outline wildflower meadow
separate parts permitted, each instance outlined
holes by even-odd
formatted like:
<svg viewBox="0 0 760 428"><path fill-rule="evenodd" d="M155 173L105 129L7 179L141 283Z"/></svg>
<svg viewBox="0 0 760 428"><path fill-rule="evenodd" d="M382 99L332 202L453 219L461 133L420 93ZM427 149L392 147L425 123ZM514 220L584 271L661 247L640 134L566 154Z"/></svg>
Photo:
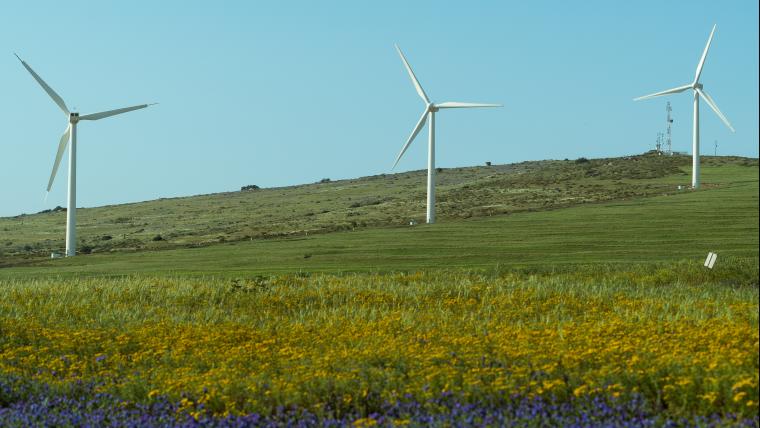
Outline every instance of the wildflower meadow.
<svg viewBox="0 0 760 428"><path fill-rule="evenodd" d="M675 266L584 267L560 272L477 272L459 271L255 276L236 278L129 277L74 279L11 279L0 285L0 425L64 425L205 426L300 425L309 426L542 425L643 425L758 426L758 296L756 260L737 260L731 274L717 274L684 262Z"/></svg>

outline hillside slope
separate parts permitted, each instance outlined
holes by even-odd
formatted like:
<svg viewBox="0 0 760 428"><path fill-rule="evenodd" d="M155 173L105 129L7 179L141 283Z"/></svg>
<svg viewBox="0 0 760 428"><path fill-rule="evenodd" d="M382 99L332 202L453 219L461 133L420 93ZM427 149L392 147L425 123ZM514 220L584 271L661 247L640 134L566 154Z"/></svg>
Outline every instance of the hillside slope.
<svg viewBox="0 0 760 428"><path fill-rule="evenodd" d="M107 252L164 249L210 245L224 242L313 235L320 233L405 225L412 219L423 223L425 208L425 170L287 187L154 200L138 203L82 209L78 211L78 249L82 252ZM690 156L669 157L647 154L638 156L591 160L541 161L483 167L444 169L438 174L437 209L439 222L529 211L541 211L595 202L622 200L679 193L678 185L689 185ZM48 258L51 251L63 252L65 231L65 211L0 218L0 267ZM703 165L707 169L714 167L729 171L734 168L753 170L757 177L757 159L730 157L703 157ZM704 190L728 184L735 178L730 174L704 177Z"/></svg>
<svg viewBox="0 0 760 428"><path fill-rule="evenodd" d="M448 218L435 225L369 227L352 231L261 239L251 239L195 248L166 249L161 251L109 252L59 260L41 259L30 261L28 267L0 269L0 278L36 275L119 275L140 273L210 275L266 274L276 272L318 271L397 270L462 267L467 268L522 267L546 269L564 265L595 264L670 263L686 259L700 264L708 251L719 252L721 269L736 263L750 263L742 271L757 271L758 243L758 166L745 166L742 160L704 166L705 190L664 192L685 178L678 174L660 179L642 179L639 188L662 189L661 195L538 211L529 207L509 215L463 219ZM577 181L567 187L580 187Z"/></svg>

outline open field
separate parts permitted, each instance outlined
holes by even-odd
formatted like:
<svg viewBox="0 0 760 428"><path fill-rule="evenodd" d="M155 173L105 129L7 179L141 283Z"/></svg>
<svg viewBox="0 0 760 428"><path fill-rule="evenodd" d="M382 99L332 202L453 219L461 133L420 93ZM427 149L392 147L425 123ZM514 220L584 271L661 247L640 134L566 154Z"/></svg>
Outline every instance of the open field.
<svg viewBox="0 0 760 428"><path fill-rule="evenodd" d="M598 200L537 208L529 205L502 215L446 218L436 225L401 226L381 223L349 230L241 240L197 246L204 235L186 235L187 245L158 244L140 251L103 249L86 256L55 260L15 253L2 260L13 266L0 269L0 424L22 426L84 423L144 426L228 426L302 424L337 426L439 426L644 425L758 426L758 344L758 169L756 160L722 160L703 167L704 191L676 191L674 185L689 179L680 172L638 180L639 188L653 191L632 197L613 197L608 186ZM700 266L709 250L720 254L714 270ZM33 230L43 230L46 214L26 218ZM367 215L377 215L380 204L366 207ZM12 226L19 219L1 219Z"/></svg>
<svg viewBox="0 0 760 428"><path fill-rule="evenodd" d="M422 223L425 210L425 171L403 173L289 187L178 198L78 210L78 249L82 252L112 252L204 246L225 242L304 236L333 232L404 226L413 218ZM559 161L542 161L484 167L445 169L438 175L438 219L443 222L533 211L541 211L598 202L632 200L647 196L678 194L677 185L689 184L690 157L641 155L623 158ZM47 258L52 251L63 252L65 231L65 211L0 218L0 266ZM704 177L706 189L739 180L757 179L757 159L730 157L705 157L702 164L709 170Z"/></svg>
<svg viewBox="0 0 760 428"><path fill-rule="evenodd" d="M709 250L719 253L719 263L730 257L758 257L758 166L729 165L703 167L704 182L712 183L712 188L633 200L579 205L567 208L452 221L442 220L439 224L410 227L380 227L288 238L247 240L204 247L156 251L106 253L66 259L42 260L32 266L0 269L0 278L39 275L127 275L137 273L159 274L220 275L228 276L303 271L327 272L409 270L458 267L470 269L522 268L547 269L597 263L665 263L685 259L701 262Z"/></svg>

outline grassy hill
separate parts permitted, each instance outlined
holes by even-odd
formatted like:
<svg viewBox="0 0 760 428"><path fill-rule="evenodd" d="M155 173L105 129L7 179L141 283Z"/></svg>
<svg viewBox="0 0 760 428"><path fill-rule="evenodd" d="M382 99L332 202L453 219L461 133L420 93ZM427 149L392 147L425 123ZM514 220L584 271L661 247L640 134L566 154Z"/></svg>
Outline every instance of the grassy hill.
<svg viewBox="0 0 760 428"><path fill-rule="evenodd" d="M27 268L0 269L0 277L36 274L123 274L138 273L235 274L304 271L402 270L441 267L492 268L496 266L532 268L573 264L663 262L685 259L701 260L709 250L719 252L721 262L731 257L756 259L758 255L758 164L756 158L703 158L703 191L678 190L677 185L688 185L689 157L642 156L584 161L547 161L445 170L440 175L439 224L408 227L408 219L424 216L424 177L421 171L291 187L180 198L81 210L79 230L83 245L91 247L93 255L62 260L47 260L50 248L61 249L65 213L51 213L0 219L5 264L32 264ZM151 241L159 233L165 240Z"/></svg>
<svg viewBox="0 0 760 428"><path fill-rule="evenodd" d="M166 199L78 210L78 249L82 252L101 252L172 248L263 238L294 236L380 226L403 226L413 219L423 223L425 208L425 171L418 171L296 186ZM593 202L630 199L648 196L677 193L677 184L689 185L690 158L683 156L668 157L645 155L622 158L563 161L543 161L485 167L442 169L438 175L437 210L440 221L558 208ZM49 257L52 251L63 252L65 231L65 210L0 219L0 260ZM757 166L757 160L725 157L704 157L705 166ZM707 177L705 188L721 184Z"/></svg>

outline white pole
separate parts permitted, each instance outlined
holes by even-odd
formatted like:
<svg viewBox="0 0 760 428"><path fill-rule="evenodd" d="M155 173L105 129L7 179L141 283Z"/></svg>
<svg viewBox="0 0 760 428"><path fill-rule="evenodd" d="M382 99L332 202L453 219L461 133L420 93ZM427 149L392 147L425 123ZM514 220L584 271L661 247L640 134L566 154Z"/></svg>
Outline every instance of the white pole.
<svg viewBox="0 0 760 428"><path fill-rule="evenodd" d="M694 97L693 112L693 156L692 187L697 190L700 186L700 167L699 128L699 95L695 90L693 93Z"/></svg>
<svg viewBox="0 0 760 428"><path fill-rule="evenodd" d="M427 197L427 223L431 224L435 223L435 177L436 173L435 166L435 110L431 110L429 113L429 142L428 165Z"/></svg>
<svg viewBox="0 0 760 428"><path fill-rule="evenodd" d="M77 125L76 121L72 121L71 139L71 143L69 149L68 188L67 216L66 231L66 256L76 256L76 232L75 228L76 220L76 157Z"/></svg>

